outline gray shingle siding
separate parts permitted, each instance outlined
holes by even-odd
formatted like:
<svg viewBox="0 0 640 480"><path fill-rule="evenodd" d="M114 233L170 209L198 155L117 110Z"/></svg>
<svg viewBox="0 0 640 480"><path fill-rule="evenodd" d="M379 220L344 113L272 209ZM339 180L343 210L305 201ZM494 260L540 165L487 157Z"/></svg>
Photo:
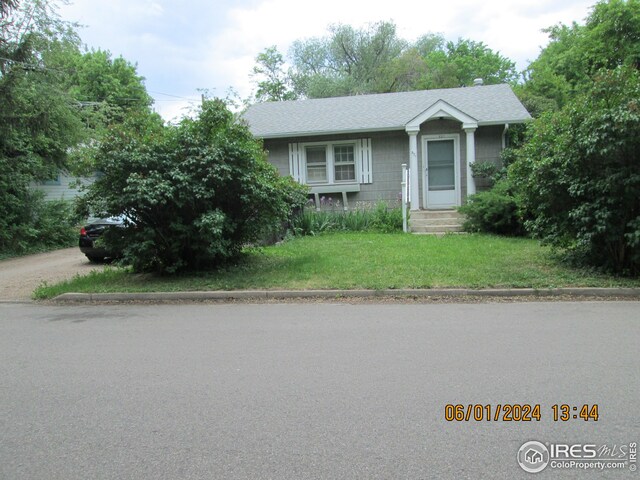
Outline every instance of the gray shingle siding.
<svg viewBox="0 0 640 480"><path fill-rule="evenodd" d="M500 156L502 149L502 138L504 130L504 126L490 126L479 128L476 132L475 136L476 150L476 163L488 162L497 163L500 158Z"/></svg>
<svg viewBox="0 0 640 480"><path fill-rule="evenodd" d="M382 200L388 202L396 201L401 191L402 163L408 163L409 153L408 136L401 132L382 132L369 136L372 140L373 170L373 183L361 186L361 192L354 195L354 201L374 202Z"/></svg>
<svg viewBox="0 0 640 480"><path fill-rule="evenodd" d="M408 136L403 132L380 132L365 136L372 139L373 165L373 184L361 184L359 193L348 193L349 206L354 206L356 202L376 202L380 200L384 200L389 202L397 200L400 191L401 175L401 165L408 162L409 153ZM269 160L278 170L281 175L289 175L289 152L288 147L289 143L302 142L310 142L348 140L356 140L364 135L326 135L328 136L297 137L282 139L266 139L263 144L268 152ZM332 196L336 199L341 199L340 193Z"/></svg>

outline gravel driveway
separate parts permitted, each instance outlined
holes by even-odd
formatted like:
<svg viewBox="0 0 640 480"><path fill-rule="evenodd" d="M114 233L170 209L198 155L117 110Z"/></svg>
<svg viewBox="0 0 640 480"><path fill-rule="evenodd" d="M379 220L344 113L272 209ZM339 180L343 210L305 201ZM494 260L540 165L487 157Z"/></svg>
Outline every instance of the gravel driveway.
<svg viewBox="0 0 640 480"><path fill-rule="evenodd" d="M95 269L103 269L102 265L90 263L77 247L76 247L0 261L0 301L21 301L30 300L32 292L43 282L53 283L72 278L77 274L86 274Z"/></svg>

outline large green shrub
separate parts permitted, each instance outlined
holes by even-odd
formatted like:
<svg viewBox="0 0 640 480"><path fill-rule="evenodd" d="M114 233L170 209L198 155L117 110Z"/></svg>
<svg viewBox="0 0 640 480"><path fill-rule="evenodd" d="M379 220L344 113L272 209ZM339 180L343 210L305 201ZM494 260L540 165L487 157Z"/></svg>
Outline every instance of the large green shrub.
<svg viewBox="0 0 640 480"><path fill-rule="evenodd" d="M491 190L478 193L469 197L466 204L458 210L466 216L464 227L466 231L492 233L504 235L522 235L524 230L516 197L512 184L508 179L504 178L497 182Z"/></svg>
<svg viewBox="0 0 640 480"><path fill-rule="evenodd" d="M11 213L16 216L16 221L12 215L0 220L0 256L12 256L72 246L78 242L78 225L80 218L75 214L73 206L70 202L62 200L52 201L45 201L42 193L33 189L26 189L20 200L20 204L14 207Z"/></svg>
<svg viewBox="0 0 640 480"><path fill-rule="evenodd" d="M565 249L574 259L620 273L637 274L640 270L640 153L640 74L637 69L622 67L612 71L603 71L595 77L592 87L557 113L544 115L532 124L527 141L518 159L511 167L510 175L521 187L523 207L533 218L526 224L533 233L552 245Z"/></svg>
<svg viewBox="0 0 640 480"><path fill-rule="evenodd" d="M152 116L133 116L123 125L111 131L99 148L96 167L105 175L91 186L86 197L86 206L100 215L126 215L128 220L124 229L113 229L105 239L108 244L124 253L124 262L132 265L135 271L152 271L171 273L182 270L208 269L237 258L244 245L259 240L289 220L292 210L306 201L306 190L288 177L280 177L274 167L267 163L261 143L254 139L246 126L238 123L221 100L207 100L203 104L196 119L185 118L179 125L164 125Z"/></svg>

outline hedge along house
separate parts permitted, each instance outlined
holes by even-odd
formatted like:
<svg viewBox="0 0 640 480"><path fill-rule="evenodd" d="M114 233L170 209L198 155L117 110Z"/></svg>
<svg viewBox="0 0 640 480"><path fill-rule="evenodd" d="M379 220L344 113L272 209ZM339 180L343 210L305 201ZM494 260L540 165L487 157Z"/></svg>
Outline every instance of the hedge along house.
<svg viewBox="0 0 640 480"><path fill-rule="evenodd" d="M453 209L463 204L467 195L475 193L476 185L471 173L471 165L475 162L500 162L500 154L505 145L505 136L510 124L526 122L531 117L507 84L484 86L478 81L471 87L279 102L269 102L252 105L243 115L255 137L263 138L269 161L277 167L282 175L290 175L299 182L308 185L317 202L319 196L330 195L341 197L345 208L355 203L396 200L401 191L402 165L408 164L411 211Z"/></svg>

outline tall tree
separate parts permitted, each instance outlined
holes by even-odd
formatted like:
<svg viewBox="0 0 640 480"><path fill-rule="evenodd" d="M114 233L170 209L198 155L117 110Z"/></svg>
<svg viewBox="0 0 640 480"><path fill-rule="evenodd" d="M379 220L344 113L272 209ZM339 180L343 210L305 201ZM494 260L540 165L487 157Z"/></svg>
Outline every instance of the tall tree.
<svg viewBox="0 0 640 480"><path fill-rule="evenodd" d="M329 37L295 41L290 52L293 61L292 80L296 91L299 95L313 98L390 91L393 87L393 79L388 76L388 65L403 52L407 44L397 36L396 27L392 22L380 22L363 29L356 29L347 25L334 25L329 28Z"/></svg>
<svg viewBox="0 0 640 480"><path fill-rule="evenodd" d="M632 66L620 66L612 70L600 70L591 85L557 112L547 112L533 122L529 129L526 143L520 151L517 160L510 168L509 175L520 187L521 206L533 219L527 224L530 231L552 245L569 251L576 260L617 272L638 275L640 271L640 161L637 154L640 149L640 72Z"/></svg>
<svg viewBox="0 0 640 480"><path fill-rule="evenodd" d="M455 75L458 86L470 86L475 78L482 78L485 84L512 83L517 82L518 74L514 62L491 49L483 43L459 38L457 42L447 42L445 50L448 65L450 65ZM426 60L429 65L429 57L427 56Z"/></svg>
<svg viewBox="0 0 640 480"><path fill-rule="evenodd" d="M72 108L72 99L59 85L64 72L47 61L55 52L78 47L79 40L72 27L56 17L53 3L35 0L21 5L4 3L1 29L0 62L0 169L0 250L20 250L31 240L37 237L37 231L34 227L34 217L37 211L38 199L30 187L33 181L50 177L59 168L64 167L68 149L82 139L83 124Z"/></svg>
<svg viewBox="0 0 640 480"><path fill-rule="evenodd" d="M475 78L482 78L485 84L509 83L515 83L519 77L513 61L492 50L483 43L465 39L459 39L455 42L447 41L440 35L429 34L418 39L414 47L420 54L424 63L423 72L413 87L414 89L449 88L472 85Z"/></svg>
<svg viewBox="0 0 640 480"><path fill-rule="evenodd" d="M135 67L122 59L112 60L107 52L97 51L81 54L81 42L74 25L60 19L56 12L56 0L32 0L21 3L14 1L2 3L0 29L0 160L0 250L19 250L28 240L37 236L34 220L40 207L38 195L30 186L35 182L54 177L59 171L70 167L69 152L76 151L75 146L96 144L90 139L98 139L108 124L120 120L130 109L148 109L150 101L140 77L135 73Z"/></svg>
<svg viewBox="0 0 640 480"><path fill-rule="evenodd" d="M488 84L509 82L514 83L519 79L514 62L494 51L482 43L464 39L448 43L441 34L426 34L412 44L398 37L395 24L391 22L379 22L360 30L347 25L334 25L330 27L328 36L295 41L290 51L292 66L285 75L282 56L273 46L258 57L253 73L262 75L262 80L258 84L258 100L278 100L295 97L317 98L372 93L380 93L471 85L475 78L481 78Z"/></svg>
<svg viewBox="0 0 640 480"><path fill-rule="evenodd" d="M71 150L68 166L72 172L78 175L90 175L95 172L94 157L100 140L114 124L121 124L130 114L158 116L151 111L152 98L147 92L144 83L144 78L138 74L136 66L122 57L112 58L110 52L98 49L82 53L78 50L65 52L56 60L67 73L61 86L73 100L73 107L77 115L83 121L85 139L78 147Z"/></svg>
<svg viewBox="0 0 640 480"><path fill-rule="evenodd" d="M255 99L260 102L267 101L275 101L292 100L298 98L293 90L290 79L284 69L284 59L281 53L278 51L276 46L271 46L266 49L256 57L256 64L252 71L252 78L256 84L257 88L255 95Z"/></svg>
<svg viewBox="0 0 640 480"><path fill-rule="evenodd" d="M560 24L547 29L550 40L539 56L527 69L524 95L528 98L544 98L552 100L556 108L561 107L572 98L591 85L593 76L601 69L613 69L619 66L640 67L640 0L604 0L595 4L584 26L574 22L571 26Z"/></svg>
<svg viewBox="0 0 640 480"><path fill-rule="evenodd" d="M147 92L144 83L144 78L138 74L135 66L122 57L112 58L110 52L98 49L70 57L72 74L68 79L68 88L73 97L80 101L93 102L105 102L124 111L148 108L152 103L152 99Z"/></svg>
<svg viewBox="0 0 640 480"><path fill-rule="evenodd" d="M66 52L78 50L80 41L72 25L60 20L55 13L54 4L45 1L35 0L16 7L7 18L2 31L3 43L0 52L0 102L4 106L0 112L0 150L5 161L16 164L16 168L22 170L26 168L36 178L51 174L51 169L63 166L67 149L82 137L83 124L72 109L73 99L61 84L67 74L59 63L51 61Z"/></svg>
<svg viewBox="0 0 640 480"><path fill-rule="evenodd" d="M520 189L519 195L523 209L533 218L528 224L529 230L554 246L567 249L574 259L621 273L639 274L640 265L640 165L638 161L640 113L640 0L604 0L595 4L584 25L557 25L548 29L550 42L528 69L526 82L521 91L524 101L543 106L540 101L547 101L547 111L529 126L527 139L510 171Z"/></svg>

